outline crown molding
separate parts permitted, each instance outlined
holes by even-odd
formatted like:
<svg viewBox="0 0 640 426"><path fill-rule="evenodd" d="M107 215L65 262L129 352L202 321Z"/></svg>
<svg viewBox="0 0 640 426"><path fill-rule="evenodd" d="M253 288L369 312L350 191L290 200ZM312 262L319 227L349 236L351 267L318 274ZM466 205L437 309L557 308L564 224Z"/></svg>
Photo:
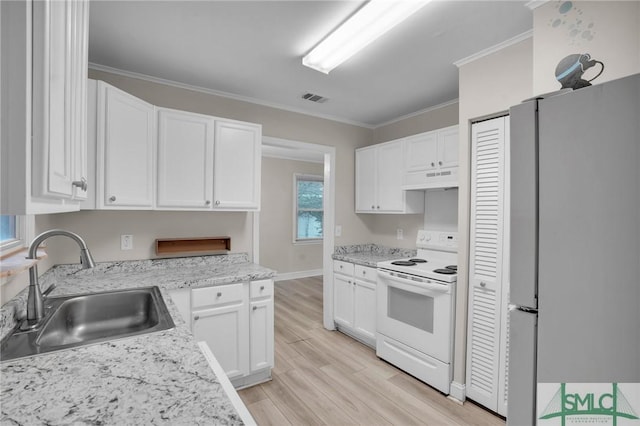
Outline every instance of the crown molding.
<svg viewBox="0 0 640 426"><path fill-rule="evenodd" d="M349 120L329 115L311 113L308 111L258 99L229 93L198 86L182 83L175 81L156 77L145 74L134 72L124 70L95 63L89 63L89 69L105 72L122 76L174 87L198 92L226 98L234 100L263 106L314 117L370 129L375 129L375 125Z"/></svg>
<svg viewBox="0 0 640 426"><path fill-rule="evenodd" d="M474 54L467 57L454 62L454 65L459 68L462 66L472 62L483 57L490 55L515 44L532 37L533 35L533 30L529 30L525 32L502 42L488 48L482 50Z"/></svg>
<svg viewBox="0 0 640 426"><path fill-rule="evenodd" d="M529 8L530 10L534 10L543 5L549 2L551 0L532 0L525 4L525 6Z"/></svg>

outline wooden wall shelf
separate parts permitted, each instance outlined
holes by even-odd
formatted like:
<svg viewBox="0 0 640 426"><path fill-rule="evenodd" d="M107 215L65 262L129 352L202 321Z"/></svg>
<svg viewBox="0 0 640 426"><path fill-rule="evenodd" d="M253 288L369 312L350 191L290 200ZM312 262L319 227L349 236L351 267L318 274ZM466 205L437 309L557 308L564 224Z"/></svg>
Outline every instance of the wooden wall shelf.
<svg viewBox="0 0 640 426"><path fill-rule="evenodd" d="M178 238L156 239L156 254L160 256L191 255L216 254L227 253L231 247L231 241L230 237L199 237L197 238Z"/></svg>

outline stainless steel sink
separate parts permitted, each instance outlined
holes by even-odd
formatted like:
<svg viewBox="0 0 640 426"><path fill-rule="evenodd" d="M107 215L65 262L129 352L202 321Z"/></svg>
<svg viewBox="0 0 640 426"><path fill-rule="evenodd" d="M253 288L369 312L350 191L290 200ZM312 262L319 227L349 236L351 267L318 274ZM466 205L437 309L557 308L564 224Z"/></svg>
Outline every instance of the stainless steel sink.
<svg viewBox="0 0 640 426"><path fill-rule="evenodd" d="M126 337L173 328L174 324L161 295L159 287L151 287L60 297L47 298L45 304L47 314L38 327L24 331L18 328L0 343L0 359L3 361L106 341L118 338Z"/></svg>

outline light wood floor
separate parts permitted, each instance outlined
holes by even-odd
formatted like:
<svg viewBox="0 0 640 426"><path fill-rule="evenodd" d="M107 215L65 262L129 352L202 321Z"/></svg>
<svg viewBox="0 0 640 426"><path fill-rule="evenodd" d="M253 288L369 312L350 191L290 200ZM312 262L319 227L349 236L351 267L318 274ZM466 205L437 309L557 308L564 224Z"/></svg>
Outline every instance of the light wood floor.
<svg viewBox="0 0 640 426"><path fill-rule="evenodd" d="M322 277L277 282L275 286L275 364L272 381L239 391L240 396L259 425L391 425L505 425L502 419L470 402L461 405L449 399L434 389L376 357L374 350L336 331L328 331L322 327Z"/></svg>

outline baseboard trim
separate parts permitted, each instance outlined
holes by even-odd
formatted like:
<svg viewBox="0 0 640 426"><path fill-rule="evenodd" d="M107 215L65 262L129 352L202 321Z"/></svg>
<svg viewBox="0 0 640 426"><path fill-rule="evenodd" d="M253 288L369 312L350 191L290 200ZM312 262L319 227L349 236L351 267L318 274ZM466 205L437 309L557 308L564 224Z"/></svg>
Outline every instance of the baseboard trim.
<svg viewBox="0 0 640 426"><path fill-rule="evenodd" d="M282 273L278 274L274 277L274 281L279 281L297 279L310 277L319 276L323 275L323 269L315 269L317 270L298 271L294 272Z"/></svg>
<svg viewBox="0 0 640 426"><path fill-rule="evenodd" d="M461 404L465 401L466 397L466 392L465 385L454 381L452 381L450 385L450 391L449 398Z"/></svg>

